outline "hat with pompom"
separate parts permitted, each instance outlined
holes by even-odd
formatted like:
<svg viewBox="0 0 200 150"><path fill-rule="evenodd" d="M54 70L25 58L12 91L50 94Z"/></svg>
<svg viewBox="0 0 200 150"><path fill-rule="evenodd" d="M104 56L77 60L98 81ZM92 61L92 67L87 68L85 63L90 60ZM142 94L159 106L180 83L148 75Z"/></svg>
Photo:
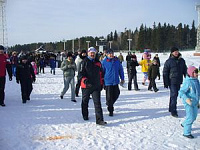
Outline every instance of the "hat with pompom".
<svg viewBox="0 0 200 150"><path fill-rule="evenodd" d="M190 77L194 77L193 73L197 68L193 66L189 66L187 70L187 72Z"/></svg>

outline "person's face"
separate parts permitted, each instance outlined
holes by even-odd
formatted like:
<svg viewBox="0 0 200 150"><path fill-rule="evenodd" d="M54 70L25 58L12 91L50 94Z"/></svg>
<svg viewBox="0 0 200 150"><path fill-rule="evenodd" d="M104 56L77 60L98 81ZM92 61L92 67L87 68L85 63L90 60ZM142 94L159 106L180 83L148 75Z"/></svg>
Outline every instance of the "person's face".
<svg viewBox="0 0 200 150"><path fill-rule="evenodd" d="M22 62L23 63L25 64L27 61L26 59L23 59Z"/></svg>
<svg viewBox="0 0 200 150"><path fill-rule="evenodd" d="M2 50L0 50L0 54L4 54L4 51Z"/></svg>
<svg viewBox="0 0 200 150"><path fill-rule="evenodd" d="M179 53L179 51L174 51L172 54L173 56L178 57Z"/></svg>
<svg viewBox="0 0 200 150"><path fill-rule="evenodd" d="M195 69L193 73L194 77L194 78L198 78L198 69L197 69L196 70Z"/></svg>
<svg viewBox="0 0 200 150"><path fill-rule="evenodd" d="M114 58L114 53L108 53L107 56L111 58Z"/></svg>
<svg viewBox="0 0 200 150"><path fill-rule="evenodd" d="M86 56L86 53L82 53L82 56Z"/></svg>
<svg viewBox="0 0 200 150"><path fill-rule="evenodd" d="M72 61L72 56L70 56L66 58L70 61L71 59Z"/></svg>
<svg viewBox="0 0 200 150"><path fill-rule="evenodd" d="M96 53L94 52L88 52L88 56L92 58L93 59L95 59Z"/></svg>

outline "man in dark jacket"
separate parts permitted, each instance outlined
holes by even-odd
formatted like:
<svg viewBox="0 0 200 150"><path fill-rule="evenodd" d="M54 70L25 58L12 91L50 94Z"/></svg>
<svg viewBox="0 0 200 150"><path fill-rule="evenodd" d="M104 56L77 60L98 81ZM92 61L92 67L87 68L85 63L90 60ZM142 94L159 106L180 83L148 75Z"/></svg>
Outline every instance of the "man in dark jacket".
<svg viewBox="0 0 200 150"><path fill-rule="evenodd" d="M22 103L26 103L27 100L30 100L30 95L32 91L33 87L32 86L32 82L35 82L36 79L33 68L30 62L27 61L28 57L24 55L23 57L22 55L20 62L17 67L16 70L16 81L19 85L19 82L21 86L22 102Z"/></svg>
<svg viewBox="0 0 200 150"><path fill-rule="evenodd" d="M5 98L5 94L4 89L5 91L6 75L6 70L7 70L9 77L10 82L12 79L12 70L11 65L9 61L9 59L4 53L4 48L1 44L0 46L0 104L3 108L5 105L4 100Z"/></svg>
<svg viewBox="0 0 200 150"><path fill-rule="evenodd" d="M179 52L178 48L174 47L172 47L170 56L166 61L164 65L163 71L163 75L164 87L167 88L169 87L170 89L170 98L169 107L169 111L173 117L178 117L177 108L177 100L178 92L183 81L183 75L185 78L187 71L187 67L185 63L185 60L182 58L180 53Z"/></svg>
<svg viewBox="0 0 200 150"><path fill-rule="evenodd" d="M100 61L96 59L95 60L96 54L96 50L94 47L90 47L88 50L88 56L82 61L81 66L79 77L79 80L81 80L82 96L82 105L81 103L82 111L82 115L84 120L88 120L89 119L88 116L89 115L88 110L88 106L90 95L91 93L94 104L96 117L96 124L103 125L107 124L108 123L104 122L102 109L101 102L101 91L103 84L103 73Z"/></svg>
<svg viewBox="0 0 200 150"><path fill-rule="evenodd" d="M138 88L137 77L137 73L136 66L139 66L139 63L138 63L136 55L132 55L131 60L129 62L128 75L129 73L128 78L128 90L131 90L132 88L132 79L134 83L134 87L135 91L141 90Z"/></svg>

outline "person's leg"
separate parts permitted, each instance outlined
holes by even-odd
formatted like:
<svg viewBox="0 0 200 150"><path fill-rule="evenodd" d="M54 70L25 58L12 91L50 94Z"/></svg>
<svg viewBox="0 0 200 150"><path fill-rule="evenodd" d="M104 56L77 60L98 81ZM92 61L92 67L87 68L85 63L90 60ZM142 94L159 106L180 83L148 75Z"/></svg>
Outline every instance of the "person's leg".
<svg viewBox="0 0 200 150"><path fill-rule="evenodd" d="M96 121L97 124L102 123L100 122L104 121L103 117L103 113L101 103L101 99L100 101L101 98L100 91L94 91L92 94L92 96L94 104L95 109Z"/></svg>
<svg viewBox="0 0 200 150"><path fill-rule="evenodd" d="M27 100L30 100L30 96L33 89L32 83L32 79L28 81L27 84Z"/></svg>
<svg viewBox="0 0 200 150"><path fill-rule="evenodd" d="M178 116L177 113L177 100L178 92L180 88L180 85L179 85L174 84L170 85L170 99L169 110L171 113L173 117L175 114L176 118Z"/></svg>
<svg viewBox="0 0 200 150"><path fill-rule="evenodd" d="M128 90L131 90L132 88L132 82L133 76L134 75L130 74L128 80Z"/></svg>
<svg viewBox="0 0 200 150"><path fill-rule="evenodd" d="M70 82L71 88L71 100L75 100L75 85L74 78L75 77L71 78Z"/></svg>
<svg viewBox="0 0 200 150"><path fill-rule="evenodd" d="M189 105L185 105L186 116L185 119L184 123L181 124L184 126L184 135L190 135L191 133L191 129L193 121L193 111L191 106Z"/></svg>
<svg viewBox="0 0 200 150"><path fill-rule="evenodd" d="M138 87L137 79L137 76L136 73L133 77L134 85L134 89L136 90L140 89Z"/></svg>
<svg viewBox="0 0 200 150"><path fill-rule="evenodd" d="M0 105L4 104L5 94L4 89L5 91L5 88L6 78L4 77L0 77Z"/></svg>
<svg viewBox="0 0 200 150"><path fill-rule="evenodd" d="M89 113L88 110L88 105L89 101L90 93L89 89L82 89L82 101L81 105L82 111L82 115L84 120L88 120Z"/></svg>
<svg viewBox="0 0 200 150"><path fill-rule="evenodd" d="M64 87L62 93L61 91L61 96L65 96L64 95L67 91L69 88L70 78L66 77L64 77Z"/></svg>

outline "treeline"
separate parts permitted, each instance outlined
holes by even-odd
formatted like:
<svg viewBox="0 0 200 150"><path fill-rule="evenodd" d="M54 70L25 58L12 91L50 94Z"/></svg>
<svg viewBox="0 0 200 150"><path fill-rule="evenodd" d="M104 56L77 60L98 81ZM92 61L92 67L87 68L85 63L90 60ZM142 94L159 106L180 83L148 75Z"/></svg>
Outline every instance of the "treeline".
<svg viewBox="0 0 200 150"><path fill-rule="evenodd" d="M35 43L20 45L16 45L9 48L9 50L14 51L34 51L42 45L44 49L54 52L61 51L65 49L71 51L73 48L75 52L79 49L87 49L88 45L88 40L90 46L96 46L96 41L99 41L104 38L107 44L103 49L107 49L110 47L116 51L123 50L129 50L129 43L128 39L130 39L130 50L142 51L147 48L155 52L164 52L169 50L172 46L176 46L180 49L194 49L196 45L196 40L197 30L195 27L195 23L193 20L191 27L188 25L180 23L176 26L164 23L165 24L158 23L158 25L154 24L152 28L148 28L142 24L139 29L137 27L134 32L130 29L126 29L122 32L117 32L116 30L107 35L107 37L95 37L90 36L78 38L71 40L55 42L45 43Z"/></svg>

